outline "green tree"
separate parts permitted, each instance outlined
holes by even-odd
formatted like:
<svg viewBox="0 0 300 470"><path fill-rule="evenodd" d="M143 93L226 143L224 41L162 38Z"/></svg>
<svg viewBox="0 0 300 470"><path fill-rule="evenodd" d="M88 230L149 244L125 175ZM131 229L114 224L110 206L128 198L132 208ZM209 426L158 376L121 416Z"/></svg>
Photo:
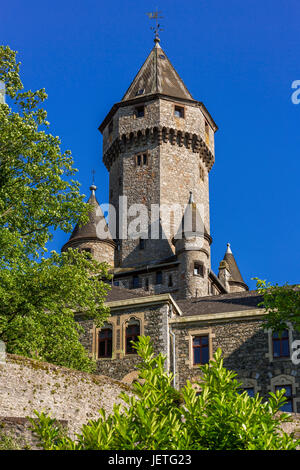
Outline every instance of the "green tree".
<svg viewBox="0 0 300 470"><path fill-rule="evenodd" d="M75 223L86 223L90 206L84 202L84 196L80 194L79 183L71 178L76 172L70 151L61 152L59 139L48 132L47 112L41 107L47 96L44 89L24 92L19 73L20 64L16 62L16 53L7 46L0 46L0 81L4 83L9 104L0 103L0 339L6 342L8 352L31 356L69 367L91 370L93 364L79 341L82 330L73 318L76 311L88 318L94 318L99 326L109 313L103 305L109 286L101 280L107 276L107 266L95 262L89 255L72 250L61 254L53 252L47 255L47 245L57 228L69 233Z"/></svg>
<svg viewBox="0 0 300 470"><path fill-rule="evenodd" d="M220 349L209 364L200 367L201 378L199 382L201 393L198 397L190 382L179 392L172 387L173 375L166 372L164 366L165 358L160 354L155 358L149 337L140 337L135 346L141 359L139 366L139 381L133 385L132 395L121 393L125 405L115 405L112 414L106 416L104 410L100 410L99 420L91 420L87 425L83 425L81 431L75 440L65 436L50 416L36 412L38 421L31 419L33 429L39 438L43 448L49 450L206 450L262 450L295 449L300 442L280 430L281 423L289 419L288 414L275 415L284 402L283 392L271 393L268 401L264 402L257 394L254 398L248 396L246 391L241 393L240 384L236 381L234 373L224 368Z"/></svg>
<svg viewBox="0 0 300 470"><path fill-rule="evenodd" d="M264 327L272 329L274 331L281 332L287 328L290 323L294 329L300 331L300 285L291 285L287 284L280 286L277 284L273 285L257 278L255 278L257 285L257 292L263 296L263 300L259 305L265 308L267 315L264 323Z"/></svg>

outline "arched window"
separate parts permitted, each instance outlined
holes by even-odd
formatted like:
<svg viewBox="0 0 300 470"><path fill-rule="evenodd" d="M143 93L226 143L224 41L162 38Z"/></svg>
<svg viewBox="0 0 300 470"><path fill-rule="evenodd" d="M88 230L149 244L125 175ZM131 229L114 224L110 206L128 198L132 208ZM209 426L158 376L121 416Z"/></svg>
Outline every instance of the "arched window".
<svg viewBox="0 0 300 470"><path fill-rule="evenodd" d="M133 348L132 341L136 342L138 339L139 334L140 335L140 321L134 318L131 318L127 324L126 329L125 342L126 340L126 354L136 354L136 350Z"/></svg>
<svg viewBox="0 0 300 470"><path fill-rule="evenodd" d="M98 357L101 358L111 358L112 356L112 326L108 325L106 325L99 331L98 340Z"/></svg>

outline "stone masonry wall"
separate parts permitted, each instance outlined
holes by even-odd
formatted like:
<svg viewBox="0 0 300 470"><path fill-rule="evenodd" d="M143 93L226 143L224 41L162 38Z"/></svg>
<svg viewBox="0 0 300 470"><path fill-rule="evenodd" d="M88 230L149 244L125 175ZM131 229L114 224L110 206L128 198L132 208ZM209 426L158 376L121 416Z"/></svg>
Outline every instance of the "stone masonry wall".
<svg viewBox="0 0 300 470"><path fill-rule="evenodd" d="M98 410L103 407L108 413L112 411L113 404L121 401L118 397L122 390L130 392L129 387L108 377L90 374L65 368L15 355L7 355L6 364L0 364L0 417L17 418L35 417L34 410L46 412L58 420L66 421L71 433L78 432L82 424L87 423L89 419L95 419L99 417Z"/></svg>
<svg viewBox="0 0 300 470"><path fill-rule="evenodd" d="M140 360L136 354L126 354L125 349L125 338L126 322L132 317L140 319L141 334L147 336L151 336L155 354L161 353L167 356L169 349L168 318L168 306L166 304L146 307L128 308L123 314L121 310L117 313L111 312L111 316L106 322L112 326L113 332L113 354L112 358L97 358L97 353L98 330L94 329L91 321L84 321L79 323L85 328L85 333L81 340L82 344L86 347L92 357L97 359L97 372L102 375L112 377L117 380L121 380L125 382L130 382L136 377L137 365Z"/></svg>
<svg viewBox="0 0 300 470"><path fill-rule="evenodd" d="M211 342L211 357L217 349L221 348L224 359L224 367L234 371L238 374L237 379L247 386L253 386L262 396L267 397L269 392L274 390L274 386L289 383L293 385L295 412L300 412L300 371L299 366L293 364L290 358L283 358L273 359L270 344L270 336L261 326L261 320L241 320L233 321L207 323L203 322L199 323L172 324L172 329L176 336L176 370L179 377L180 386L184 386L187 380L196 380L199 376L199 367L192 365L191 337L203 334L208 334ZM291 330L290 335L290 351L292 351L291 342L295 339L299 339L299 335Z"/></svg>

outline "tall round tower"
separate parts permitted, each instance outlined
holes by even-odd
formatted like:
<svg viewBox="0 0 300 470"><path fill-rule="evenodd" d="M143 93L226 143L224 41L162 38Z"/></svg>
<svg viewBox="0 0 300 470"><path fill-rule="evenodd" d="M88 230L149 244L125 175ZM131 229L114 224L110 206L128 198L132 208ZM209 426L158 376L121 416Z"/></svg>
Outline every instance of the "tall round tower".
<svg viewBox="0 0 300 470"><path fill-rule="evenodd" d="M87 223L81 226L77 223L67 243L62 247L61 251L65 251L69 248L76 249L89 252L96 261L101 262L107 262L112 267L114 267L114 261L116 245L112 238L101 208L96 198L95 192L97 188L94 184L90 187L91 194L88 201L91 207L89 214L89 219Z"/></svg>
<svg viewBox="0 0 300 470"><path fill-rule="evenodd" d="M208 278L210 270L210 250L211 238L208 233L203 222L203 214L202 217L197 205L194 201L192 192L190 192L190 196L182 221L180 228L173 240L175 247L175 252L180 263L178 272L180 297L187 298L203 296L208 295L209 291L209 280Z"/></svg>

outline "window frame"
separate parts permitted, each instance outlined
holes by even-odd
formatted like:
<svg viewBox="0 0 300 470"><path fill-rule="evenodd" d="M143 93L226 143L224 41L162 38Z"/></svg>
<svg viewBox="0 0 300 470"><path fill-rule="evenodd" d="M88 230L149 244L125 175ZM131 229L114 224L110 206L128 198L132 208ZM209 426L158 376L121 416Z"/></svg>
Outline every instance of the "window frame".
<svg viewBox="0 0 300 470"><path fill-rule="evenodd" d="M201 335L197 335L193 336L192 344L193 352L193 366L205 365L205 364L209 363L209 335L207 334L203 334ZM200 350L200 362L195 362L195 350L199 350L198 349ZM203 362L202 357L202 353L203 349L206 349L207 351L207 361L205 362ZM199 345L195 345L194 342L196 339L200 339L200 343ZM207 339L207 343L206 344L202 344L202 339L205 338Z"/></svg>
<svg viewBox="0 0 300 470"><path fill-rule="evenodd" d="M286 329L282 332L282 336L280 337L278 332L273 331L272 334L272 355L273 359L285 359L290 358L290 348L289 333L288 329ZM287 354L282 353L284 349L283 345L283 341L287 344L288 348L287 347L288 351ZM279 343L279 355L275 355L275 350L274 345ZM286 331L286 336L283 337L283 333L285 333ZM274 337L274 335L278 335L278 337Z"/></svg>
<svg viewBox="0 0 300 470"><path fill-rule="evenodd" d="M135 117L138 119L145 117L145 105L139 105L141 106L136 106L135 111ZM139 113L142 111L142 114Z"/></svg>
<svg viewBox="0 0 300 470"><path fill-rule="evenodd" d="M174 104L174 117L176 118L185 119L185 107L177 104ZM177 114L178 113L180 114Z"/></svg>
<svg viewBox="0 0 300 470"><path fill-rule="evenodd" d="M202 329L194 329L188 330L187 334L188 335L183 338L188 342L188 348L189 352L188 357L185 361L186 366L190 369L195 369L199 368L199 364L194 364L193 351L193 338L199 336L208 336L208 345L209 361L213 359L213 337L214 339L215 335L213 332L212 328L204 328Z"/></svg>
<svg viewBox="0 0 300 470"><path fill-rule="evenodd" d="M131 337L130 341L134 341L136 342L138 338L138 336L141 336L141 324L140 320L133 317L131 317L127 323L126 321L125 330L125 354L128 355L136 355L137 353L135 349L133 349L131 344L128 345L128 341ZM136 328L134 327L138 327L138 333L134 334L128 334L128 329L131 328ZM131 320L133 320L137 323L134 324L134 323L130 325Z"/></svg>
<svg viewBox="0 0 300 470"><path fill-rule="evenodd" d="M193 276L195 276L203 278L205 277L204 267L204 263L200 261L194 261L193 264ZM195 272L197 268L201 268L201 272L199 273Z"/></svg>
<svg viewBox="0 0 300 470"><path fill-rule="evenodd" d="M112 359L113 355L113 330L112 326L107 326L104 328L102 328L98 330L98 344L97 355L97 359ZM104 355L100 355L100 343L104 343L105 354ZM107 333L108 331L110 332L110 336L105 335L103 339L99 336L104 333ZM110 343L110 347L111 351L110 355L107 354L108 347L108 343Z"/></svg>

